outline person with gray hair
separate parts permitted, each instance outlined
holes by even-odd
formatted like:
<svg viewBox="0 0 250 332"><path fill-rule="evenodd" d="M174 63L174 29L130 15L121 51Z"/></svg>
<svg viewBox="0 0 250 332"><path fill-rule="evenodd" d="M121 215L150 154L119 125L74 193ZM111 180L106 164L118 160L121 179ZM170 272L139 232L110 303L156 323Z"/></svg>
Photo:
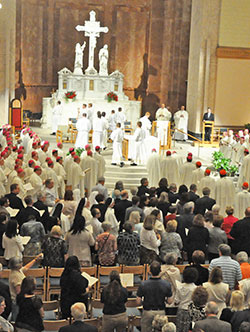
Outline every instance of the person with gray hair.
<svg viewBox="0 0 250 332"><path fill-rule="evenodd" d="M103 177L99 177L97 181L96 187L95 185L91 190L93 193L93 191L97 191L98 193L103 195L105 200L108 198L108 191L106 187L104 186L105 182L105 178Z"/></svg>
<svg viewBox="0 0 250 332"><path fill-rule="evenodd" d="M242 279L245 279L250 278L250 264L248 263L249 259L247 252L243 251L240 251L236 256L236 258L240 265L242 274Z"/></svg>
<svg viewBox="0 0 250 332"><path fill-rule="evenodd" d="M217 316L218 311L218 307L216 303L212 301L208 302L205 308L206 315L206 319L202 320L199 321L195 323L193 331L196 332L202 330L206 331L207 332L232 332L231 324L230 323L219 320Z"/></svg>
<svg viewBox="0 0 250 332"><path fill-rule="evenodd" d="M45 180L45 201L44 203L49 207L54 207L56 202L56 191L54 185L54 181L50 178Z"/></svg>
<svg viewBox="0 0 250 332"><path fill-rule="evenodd" d="M242 279L242 275L240 265L237 261L234 260L230 257L231 253L231 249L229 245L225 244L222 244L218 246L219 252L219 258L213 259L210 263L209 268L209 272L211 272L213 268L217 266L221 267L223 276L223 282L228 284L230 289L234 289L237 282L238 282Z"/></svg>
<svg viewBox="0 0 250 332"><path fill-rule="evenodd" d="M162 332L176 332L176 327L174 323L173 322L169 322L165 324L162 328Z"/></svg>
<svg viewBox="0 0 250 332"><path fill-rule="evenodd" d="M74 321L71 325L67 325L59 329L59 332L79 332L77 331L86 332L98 332L97 328L86 323L84 323L84 319L86 316L86 309L85 304L80 302L77 302L71 306L71 314L74 320Z"/></svg>

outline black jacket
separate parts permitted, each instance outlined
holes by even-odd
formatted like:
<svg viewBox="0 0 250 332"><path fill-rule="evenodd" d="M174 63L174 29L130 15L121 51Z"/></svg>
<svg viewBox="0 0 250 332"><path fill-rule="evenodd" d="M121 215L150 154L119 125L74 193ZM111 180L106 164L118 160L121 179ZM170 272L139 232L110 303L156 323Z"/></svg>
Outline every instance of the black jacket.
<svg viewBox="0 0 250 332"><path fill-rule="evenodd" d="M23 202L22 201L17 195L13 193L9 193L4 196L8 198L10 203L10 207L14 209L18 209L20 210L24 208Z"/></svg>
<svg viewBox="0 0 250 332"><path fill-rule="evenodd" d="M36 221L41 221L40 214L35 208L28 206L27 207L20 210L16 216L16 218L18 222L20 229L22 225L22 224L28 221L28 217L32 215L34 216Z"/></svg>
<svg viewBox="0 0 250 332"><path fill-rule="evenodd" d="M195 205L194 214L200 214L204 215L206 211L206 209L209 210L211 210L214 204L215 206L216 202L216 201L208 196L204 196L196 200Z"/></svg>
<svg viewBox="0 0 250 332"><path fill-rule="evenodd" d="M125 216L126 210L127 208L132 206L132 202L127 199L123 199L125 200L122 200L116 204L115 203L114 209L115 215L117 219L117 221L120 221L120 230L121 230L123 225L125 221Z"/></svg>
<svg viewBox="0 0 250 332"><path fill-rule="evenodd" d="M96 327L92 326L81 321L75 321L73 324L62 327L59 330L59 332L96 332L98 331Z"/></svg>
<svg viewBox="0 0 250 332"><path fill-rule="evenodd" d="M235 254L239 252L239 251L243 251L247 252L248 255L250 255L250 241L249 243L250 237L250 217L246 217L242 219L235 222L231 230L230 235L235 239L234 244L234 248Z"/></svg>

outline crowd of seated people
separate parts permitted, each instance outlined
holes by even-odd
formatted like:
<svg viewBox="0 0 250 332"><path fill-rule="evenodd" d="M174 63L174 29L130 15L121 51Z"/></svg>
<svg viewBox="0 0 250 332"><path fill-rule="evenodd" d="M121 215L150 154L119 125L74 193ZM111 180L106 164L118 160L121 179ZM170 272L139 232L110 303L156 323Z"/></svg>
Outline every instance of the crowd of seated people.
<svg viewBox="0 0 250 332"><path fill-rule="evenodd" d="M203 200L195 195L196 187L191 185L190 190L184 185L180 186L178 192L175 184L168 185L167 179L161 179L158 188L148 188L148 182L143 179L137 193L129 199L130 193L124 189L122 184L114 192L115 201L98 192L98 186L91 205L86 197L79 201L74 200L73 191L67 190L63 200L57 202L49 214L44 194L39 192L36 201L29 195L24 198L25 207L18 203L19 211L14 219L8 214L9 196L1 199L0 224L0 250L11 270L9 284L12 305L11 316L1 313L0 326L7 326L9 331L13 330L8 320L16 322L16 329L43 331L43 322L42 301L34 294L35 284L33 279L25 276L25 271L34 265L22 266L22 256L38 256L43 253L42 266L47 267L59 267L64 268L60 281L61 291L60 297L62 317L68 318L75 314L74 303L84 303L88 312L88 280L81 275L80 268L94 265L107 266L125 265L132 266L147 264L151 267L149 280L142 281L137 291L138 306L142 305L141 332L154 331L229 331L237 332L247 328L243 323L250 321L250 284L242 281L250 279L250 266L248 262L250 251L250 207L245 210L245 218L239 220L233 217L234 210L231 206L222 212L214 200L209 200L209 188L203 188ZM104 304L102 331L124 331L128 323L126 312L126 302L128 298L128 292L122 285L118 274L113 271L110 276L110 281L102 291L101 300ZM70 224L69 231L62 228L61 215L67 215ZM4 309L8 301L0 283L0 300ZM166 314L173 313L176 317L175 324L167 321ZM24 245L21 236L30 236L30 241ZM182 274L176 264L186 264ZM45 208L40 213L38 207L43 204ZM210 263L208 268L202 266L206 261ZM81 306L81 313L86 310ZM105 180L101 186L105 188ZM15 191L13 184L11 190Z"/></svg>

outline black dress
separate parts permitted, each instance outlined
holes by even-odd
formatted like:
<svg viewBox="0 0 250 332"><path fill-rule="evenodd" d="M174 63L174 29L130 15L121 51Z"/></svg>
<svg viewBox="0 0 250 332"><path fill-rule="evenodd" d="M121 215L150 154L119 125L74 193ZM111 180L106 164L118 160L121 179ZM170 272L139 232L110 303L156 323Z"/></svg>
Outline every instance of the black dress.
<svg viewBox="0 0 250 332"><path fill-rule="evenodd" d="M60 279L61 293L61 304L62 318L67 318L71 316L70 308L74 303L79 302L83 302L86 307L86 311L88 308L88 294L86 293L86 289L88 286L88 280L82 276L80 271L74 270L69 271L65 272L65 269Z"/></svg>
<svg viewBox="0 0 250 332"><path fill-rule="evenodd" d="M43 321L39 311L42 307L43 305L42 301L39 297L35 295L31 297L27 297L27 298L22 295L19 294L17 297L17 303L19 307L19 312L16 319L16 327L29 330L32 331L42 331L44 330Z"/></svg>

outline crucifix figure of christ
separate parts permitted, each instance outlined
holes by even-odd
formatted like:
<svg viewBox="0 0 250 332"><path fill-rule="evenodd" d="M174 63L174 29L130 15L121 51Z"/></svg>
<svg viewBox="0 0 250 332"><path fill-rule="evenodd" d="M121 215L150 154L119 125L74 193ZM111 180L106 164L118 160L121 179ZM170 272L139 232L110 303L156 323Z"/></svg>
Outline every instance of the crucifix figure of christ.
<svg viewBox="0 0 250 332"><path fill-rule="evenodd" d="M95 68L94 67L94 52L96 45L97 38L100 37L100 32L108 33L108 28L106 27L100 27L100 22L96 20L96 15L95 11L92 10L90 13L90 19L89 21L85 21L85 25L84 26L78 25L76 26L76 30L79 31L84 31L86 37L89 37L89 52L88 67L85 71L86 74L96 74L97 72Z"/></svg>

